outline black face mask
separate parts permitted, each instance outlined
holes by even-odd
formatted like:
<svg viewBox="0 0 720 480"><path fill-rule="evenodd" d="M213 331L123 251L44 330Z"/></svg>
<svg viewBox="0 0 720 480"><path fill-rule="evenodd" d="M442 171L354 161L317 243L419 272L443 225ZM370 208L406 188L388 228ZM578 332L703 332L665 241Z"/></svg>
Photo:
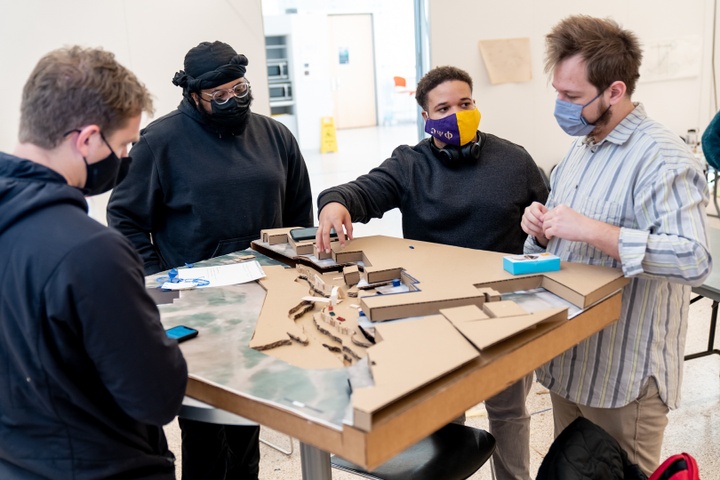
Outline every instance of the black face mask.
<svg viewBox="0 0 720 480"><path fill-rule="evenodd" d="M249 118L248 114L252 100L252 94L250 93L243 98L233 97L224 104L220 105L213 101L211 101L212 114L208 114L202 106L196 106L196 110L199 111L206 122L216 128L220 133L236 135L241 134L245 128Z"/></svg>
<svg viewBox="0 0 720 480"><path fill-rule="evenodd" d="M115 187L127 174L131 161L129 157L118 158L104 137L101 132L101 137L110 150L111 153L104 159L89 165L87 161L83 156L86 166L86 179L85 186L81 190L85 196L92 196L104 193Z"/></svg>

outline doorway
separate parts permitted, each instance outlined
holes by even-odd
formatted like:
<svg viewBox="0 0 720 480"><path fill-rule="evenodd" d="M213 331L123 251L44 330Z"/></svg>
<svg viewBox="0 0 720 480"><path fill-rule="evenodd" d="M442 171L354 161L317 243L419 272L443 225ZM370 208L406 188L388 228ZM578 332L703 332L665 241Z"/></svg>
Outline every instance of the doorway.
<svg viewBox="0 0 720 480"><path fill-rule="evenodd" d="M376 83L374 62L373 19L372 14L341 14L343 15L328 15L329 29L329 60L332 82L335 125L337 129L368 127L377 126L377 103L375 83Z"/></svg>
<svg viewBox="0 0 720 480"><path fill-rule="evenodd" d="M413 97L407 95L401 99L409 110L398 112L393 76L405 77L411 90L427 67L427 23L424 6L427 0L358 0L351 2L329 2L325 0L262 0L265 36L286 36L289 74L285 81L291 83L292 99L285 102L283 115L277 115L278 120L288 118L301 147L307 150L320 149L322 118L333 116L336 128L352 128L343 119L343 113L354 107L344 101L338 108L335 104L336 89L350 92L349 97L365 110L370 107L372 120L366 120L359 125L384 126L405 122L417 123L420 116ZM365 28L373 36L360 45L360 50L339 39L330 41L330 22L343 21L329 17L362 17L366 18ZM362 75L368 79L358 86L352 77L348 78L342 75L358 63L358 51L373 55L372 63ZM344 68L340 70L341 48L347 48L347 55L342 59ZM418 140L425 135L418 123ZM353 91L347 84L353 84L357 90ZM353 120L354 112L348 117Z"/></svg>

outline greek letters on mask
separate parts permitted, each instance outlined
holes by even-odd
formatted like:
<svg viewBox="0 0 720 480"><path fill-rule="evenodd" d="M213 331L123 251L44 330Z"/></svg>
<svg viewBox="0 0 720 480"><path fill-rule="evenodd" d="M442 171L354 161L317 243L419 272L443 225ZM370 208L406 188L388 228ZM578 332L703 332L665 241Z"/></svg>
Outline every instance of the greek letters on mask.
<svg viewBox="0 0 720 480"><path fill-rule="evenodd" d="M478 109L476 108L470 110L464 110L439 119L428 118L425 125L425 132L443 142L451 145L460 146L467 144L474 139L481 119L481 115Z"/></svg>

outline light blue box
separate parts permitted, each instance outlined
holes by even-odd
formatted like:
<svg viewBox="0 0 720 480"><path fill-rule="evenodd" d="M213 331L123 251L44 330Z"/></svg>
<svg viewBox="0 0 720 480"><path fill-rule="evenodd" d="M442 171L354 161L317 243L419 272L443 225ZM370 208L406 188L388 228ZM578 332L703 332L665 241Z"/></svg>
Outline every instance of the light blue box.
<svg viewBox="0 0 720 480"><path fill-rule="evenodd" d="M503 257L503 268L510 273L516 275L520 274L539 273L560 270L560 258L555 255L547 253L541 254L513 255Z"/></svg>

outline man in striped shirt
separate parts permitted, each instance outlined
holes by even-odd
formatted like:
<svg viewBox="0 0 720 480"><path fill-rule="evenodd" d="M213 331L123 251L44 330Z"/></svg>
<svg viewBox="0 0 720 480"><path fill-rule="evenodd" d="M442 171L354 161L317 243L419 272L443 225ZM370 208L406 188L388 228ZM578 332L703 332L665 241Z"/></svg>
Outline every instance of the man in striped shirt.
<svg viewBox="0 0 720 480"><path fill-rule="evenodd" d="M601 426L619 442L631 459L648 475L658 466L668 409L678 407L691 286L701 285L712 268L705 230L705 210L709 195L702 165L678 136L646 115L643 105L630 100L639 76L642 54L636 36L613 21L573 15L559 22L546 37L546 72L551 72L557 96L555 116L563 131L578 137L552 175L550 196L545 205L536 202L526 208L521 227L529 236L525 244L525 253L551 252L568 261L621 268L630 281L623 291L621 318L615 323L537 369L538 380L550 390L553 405L555 436L580 415Z"/></svg>

